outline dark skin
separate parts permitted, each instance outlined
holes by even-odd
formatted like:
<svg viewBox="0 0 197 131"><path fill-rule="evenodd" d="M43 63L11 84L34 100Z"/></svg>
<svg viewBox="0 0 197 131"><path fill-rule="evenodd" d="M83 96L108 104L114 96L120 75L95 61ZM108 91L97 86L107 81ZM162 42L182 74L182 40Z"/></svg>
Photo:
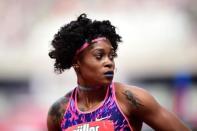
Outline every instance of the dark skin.
<svg viewBox="0 0 197 131"><path fill-rule="evenodd" d="M80 89L77 95L77 102L78 108L82 111L86 111L94 109L98 107L100 103L104 100L108 85L112 82L112 79L106 78L103 74L107 71L113 71L115 67L114 60L115 53L109 41L105 40L106 41L100 41L92 45L83 51L80 57L76 58L75 64L77 64L77 68L75 67L76 72L79 84L80 85L87 88L91 88L91 90L86 91ZM168 111L163 107L159 104L157 102L148 92L141 88L114 82L116 98L121 110L128 119L134 131L141 131L143 121L155 130L160 131L189 131L189 129L172 113ZM57 131L61 130L60 125L70 97L70 92L67 95L56 102L51 108L48 115L47 121L48 131Z"/></svg>

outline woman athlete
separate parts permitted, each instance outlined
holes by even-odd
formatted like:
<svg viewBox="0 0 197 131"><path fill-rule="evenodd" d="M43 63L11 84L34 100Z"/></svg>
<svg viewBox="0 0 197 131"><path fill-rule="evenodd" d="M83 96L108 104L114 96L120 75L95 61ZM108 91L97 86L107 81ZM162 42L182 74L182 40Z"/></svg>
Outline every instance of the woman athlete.
<svg viewBox="0 0 197 131"><path fill-rule="evenodd" d="M155 130L162 131L188 131L189 129L173 114L160 105L147 91L141 88L116 82L113 82L114 72L115 66L114 59L117 55L116 54L118 43L121 42L121 37L116 33L115 28L108 20L104 21L93 21L86 16L86 14L82 14L76 20L69 23L62 27L54 37L52 44L53 48L49 53L50 58L55 59L54 67L56 72L61 73L65 70L73 67L77 76L77 86L70 92L55 102L51 107L48 114L47 122L48 130L51 131L141 131L143 122L147 124Z"/></svg>

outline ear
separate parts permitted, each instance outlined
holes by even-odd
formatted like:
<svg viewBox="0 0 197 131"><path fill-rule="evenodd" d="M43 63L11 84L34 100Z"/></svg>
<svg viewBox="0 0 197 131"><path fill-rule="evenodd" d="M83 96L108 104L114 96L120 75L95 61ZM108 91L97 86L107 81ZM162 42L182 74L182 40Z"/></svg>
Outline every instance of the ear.
<svg viewBox="0 0 197 131"><path fill-rule="evenodd" d="M72 62L72 65L79 65L80 63L79 59L76 57L75 56Z"/></svg>
<svg viewBox="0 0 197 131"><path fill-rule="evenodd" d="M79 70L80 66L80 62L78 58L76 57L73 59L72 66L77 72Z"/></svg>
<svg viewBox="0 0 197 131"><path fill-rule="evenodd" d="M78 59L77 59L76 63L79 67L81 65L81 61Z"/></svg>

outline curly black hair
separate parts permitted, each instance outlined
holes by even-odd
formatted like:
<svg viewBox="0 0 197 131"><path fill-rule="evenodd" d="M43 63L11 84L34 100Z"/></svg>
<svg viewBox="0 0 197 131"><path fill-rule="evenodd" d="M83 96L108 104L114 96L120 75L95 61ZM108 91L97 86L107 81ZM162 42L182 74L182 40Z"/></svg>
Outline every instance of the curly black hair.
<svg viewBox="0 0 197 131"><path fill-rule="evenodd" d="M105 37L110 41L115 52L116 52L118 45L119 42L121 42L121 36L119 36L116 32L115 28L111 23L109 20L99 21L96 20L92 21L91 19L87 18L87 14L81 14L77 19L76 21L72 21L69 23L60 28L60 30L55 34L51 44L53 48L50 50L49 54L50 58L55 59L54 69L56 73L61 73L66 69L70 69L73 64L73 60L76 52L86 41L90 43L92 42L90 41L98 37Z"/></svg>

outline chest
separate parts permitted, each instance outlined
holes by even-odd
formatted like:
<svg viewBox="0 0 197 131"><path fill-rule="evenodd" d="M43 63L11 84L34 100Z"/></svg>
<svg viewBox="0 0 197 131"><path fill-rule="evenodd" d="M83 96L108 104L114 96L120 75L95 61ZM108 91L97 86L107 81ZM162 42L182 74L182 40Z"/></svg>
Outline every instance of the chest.
<svg viewBox="0 0 197 131"><path fill-rule="evenodd" d="M94 126L94 130L95 130L103 128L102 130L104 130L104 126L105 128L107 124L108 126L107 131L118 131L122 129L130 131L130 126L128 121L122 113L119 108L115 100L111 99L107 99L102 106L95 110L91 112L82 112L77 109L74 105L74 101L71 101L71 105L64 115L64 120L62 124L62 129L69 129L73 128L76 129L80 129L75 131L90 131L87 129L91 129L92 131ZM108 129L110 128L111 130Z"/></svg>

